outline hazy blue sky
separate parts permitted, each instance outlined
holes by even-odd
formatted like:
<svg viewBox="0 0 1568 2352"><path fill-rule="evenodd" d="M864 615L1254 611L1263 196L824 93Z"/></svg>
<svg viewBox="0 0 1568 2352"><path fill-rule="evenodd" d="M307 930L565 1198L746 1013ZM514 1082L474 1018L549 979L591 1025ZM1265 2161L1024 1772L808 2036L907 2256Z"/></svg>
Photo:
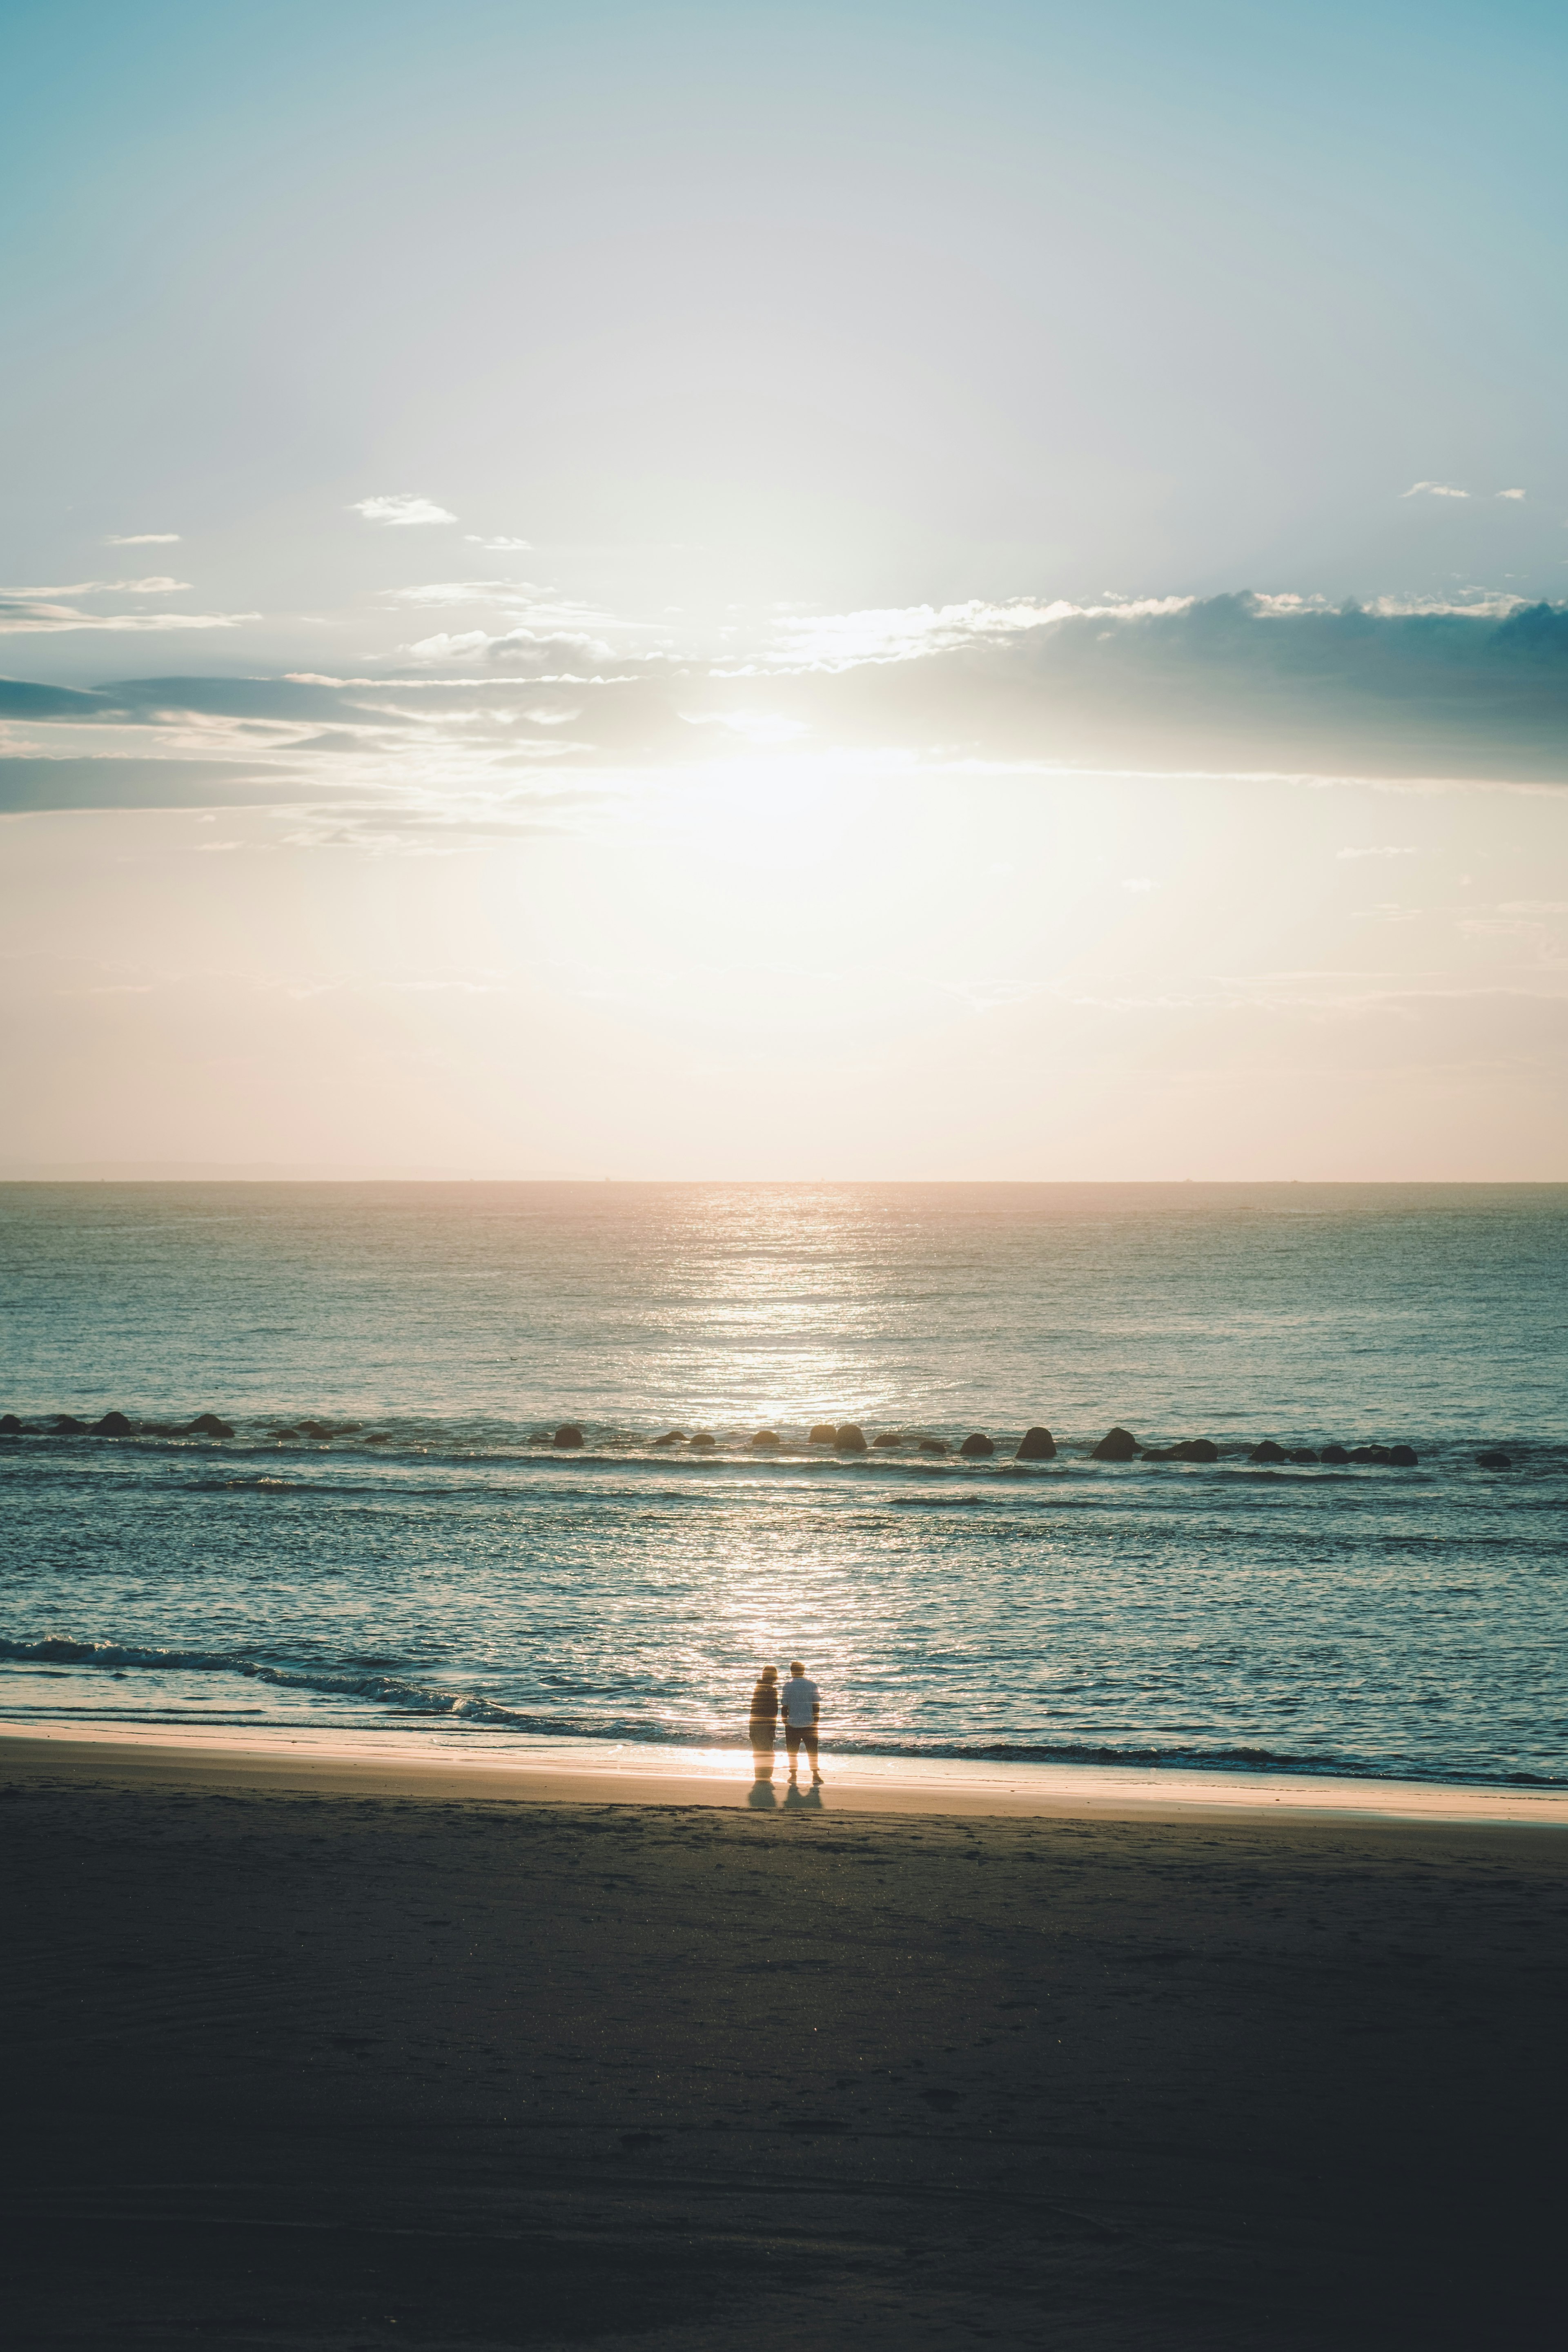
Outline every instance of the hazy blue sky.
<svg viewBox="0 0 1568 2352"><path fill-rule="evenodd" d="M1568 466L1561 424L1568 341L1562 129L1568 18L1542 5L6 5L1 148L0 905L12 1020L0 1053L15 1160L237 1160L604 1174L1563 1175L1568 1133Z"/></svg>

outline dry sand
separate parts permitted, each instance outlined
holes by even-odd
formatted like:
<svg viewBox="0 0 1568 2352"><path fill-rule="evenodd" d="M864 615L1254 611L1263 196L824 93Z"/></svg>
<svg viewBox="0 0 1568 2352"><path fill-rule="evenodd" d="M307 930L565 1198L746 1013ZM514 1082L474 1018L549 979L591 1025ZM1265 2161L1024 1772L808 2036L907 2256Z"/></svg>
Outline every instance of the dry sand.
<svg viewBox="0 0 1568 2352"><path fill-rule="evenodd" d="M906 2352L978 2340L1005 2347L1555 2347L1563 2339L1558 2188L1568 2023L1568 1841L1558 1827L1145 1802L895 1809L868 1810L830 1777L822 1809L751 1810L742 1786L617 1784L322 1753L13 1738L0 1741L7 2039L6 2328L17 2346L730 2347L757 2340Z"/></svg>

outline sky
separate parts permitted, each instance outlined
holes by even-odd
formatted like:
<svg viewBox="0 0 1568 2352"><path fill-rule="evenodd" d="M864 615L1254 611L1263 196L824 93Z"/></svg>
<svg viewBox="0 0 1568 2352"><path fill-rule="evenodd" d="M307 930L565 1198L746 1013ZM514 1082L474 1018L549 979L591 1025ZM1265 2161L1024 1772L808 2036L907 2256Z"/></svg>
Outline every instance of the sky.
<svg viewBox="0 0 1568 2352"><path fill-rule="evenodd" d="M1568 1175L1568 291L1560 125L1568 17L1542 5L578 5L6 0L0 152L0 1172L128 1167L535 1177L1559 1180Z"/></svg>

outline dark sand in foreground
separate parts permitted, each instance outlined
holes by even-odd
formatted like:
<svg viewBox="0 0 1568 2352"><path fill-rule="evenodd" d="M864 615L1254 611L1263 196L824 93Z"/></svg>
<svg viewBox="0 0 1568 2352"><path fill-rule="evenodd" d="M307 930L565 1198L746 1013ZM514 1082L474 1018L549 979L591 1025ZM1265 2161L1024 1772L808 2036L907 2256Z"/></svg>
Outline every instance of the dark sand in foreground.
<svg viewBox="0 0 1568 2352"><path fill-rule="evenodd" d="M438 1774L348 1792L306 1761L268 1776L207 1754L188 1768L115 1747L0 1741L0 1865L5 1895L7 2336L17 2346L671 2346L703 2352L763 2343L905 2352L977 2340L1005 2347L1557 2347L1563 2336L1560 2198L1568 2023L1568 1839L1558 1830L1280 1817L1002 1817L845 1812L704 1805L509 1801Z"/></svg>

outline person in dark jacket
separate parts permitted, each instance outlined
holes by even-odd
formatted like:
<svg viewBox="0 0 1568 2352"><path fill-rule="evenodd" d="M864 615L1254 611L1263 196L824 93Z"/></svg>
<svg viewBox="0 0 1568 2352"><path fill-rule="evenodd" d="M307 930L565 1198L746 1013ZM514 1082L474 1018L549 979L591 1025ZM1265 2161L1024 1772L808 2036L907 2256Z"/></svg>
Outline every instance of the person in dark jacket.
<svg viewBox="0 0 1568 2352"><path fill-rule="evenodd" d="M750 1738L753 1753L754 1777L758 1780L772 1780L779 1706L776 1666L764 1667L752 1696L749 1724Z"/></svg>

